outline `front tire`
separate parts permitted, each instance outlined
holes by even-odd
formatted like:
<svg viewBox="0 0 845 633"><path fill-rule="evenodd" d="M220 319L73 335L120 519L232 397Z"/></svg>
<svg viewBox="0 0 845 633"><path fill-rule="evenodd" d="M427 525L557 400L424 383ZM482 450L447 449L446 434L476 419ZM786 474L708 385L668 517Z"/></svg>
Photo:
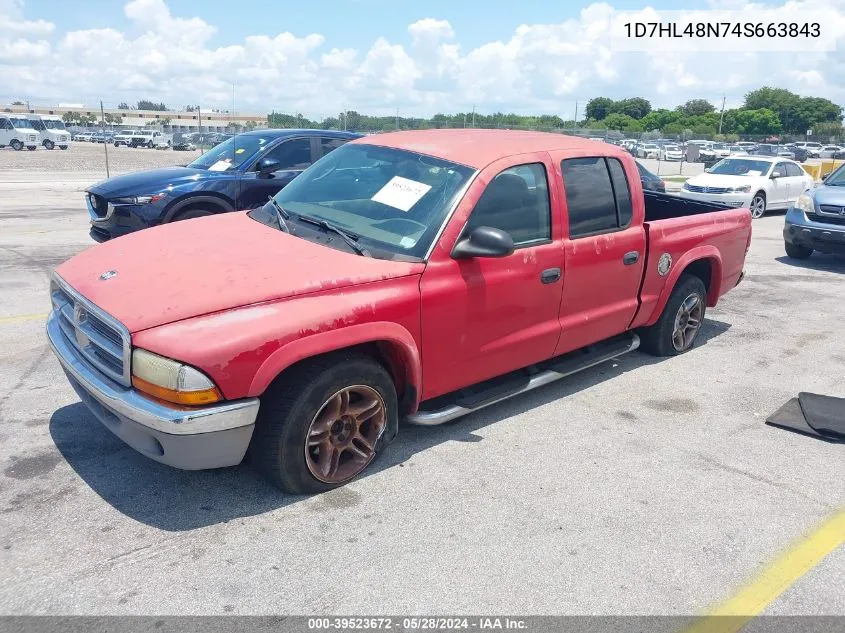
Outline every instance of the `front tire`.
<svg viewBox="0 0 845 633"><path fill-rule="evenodd" d="M788 257L795 259L804 260L809 258L813 254L813 249L811 248L798 245L787 242L785 242L785 250Z"/></svg>
<svg viewBox="0 0 845 633"><path fill-rule="evenodd" d="M674 356L689 351L694 345L703 323L706 307L706 287L699 277L682 273L658 321L652 326L645 328L641 331L641 349L647 353L657 356Z"/></svg>
<svg viewBox="0 0 845 633"><path fill-rule="evenodd" d="M68 150L69 146L67 145L61 145L60 148L62 150Z"/></svg>
<svg viewBox="0 0 845 633"><path fill-rule="evenodd" d="M51 141L49 140L45 140L43 144L46 150L52 150L55 148L55 144Z"/></svg>
<svg viewBox="0 0 845 633"><path fill-rule="evenodd" d="M762 191L758 191L752 199L750 206L751 214L753 219L759 219L766 213L766 194Z"/></svg>
<svg viewBox="0 0 845 633"><path fill-rule="evenodd" d="M170 222L174 222L214 215L214 212L209 210L196 208L197 209L189 209L176 213Z"/></svg>
<svg viewBox="0 0 845 633"><path fill-rule="evenodd" d="M396 428L398 416L397 397L393 383L387 371L371 358L359 354L342 352L306 361L272 385L264 394L249 451L252 464L271 483L289 493L298 494L318 493L342 486L356 477L373 462L383 447L389 430Z"/></svg>

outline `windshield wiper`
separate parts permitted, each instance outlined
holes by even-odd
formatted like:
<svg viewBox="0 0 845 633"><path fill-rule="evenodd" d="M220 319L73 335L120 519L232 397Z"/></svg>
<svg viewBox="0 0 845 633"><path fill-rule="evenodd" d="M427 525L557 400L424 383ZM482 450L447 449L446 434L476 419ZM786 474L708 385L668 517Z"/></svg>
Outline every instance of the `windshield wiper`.
<svg viewBox="0 0 845 633"><path fill-rule="evenodd" d="M298 215L299 220L319 227L328 232L333 232L340 236L349 247L357 254L363 256L372 257L368 250L356 243L360 237L350 232L347 232L322 219L318 219L302 215Z"/></svg>
<svg viewBox="0 0 845 633"><path fill-rule="evenodd" d="M287 225L286 220L291 218L289 214L272 196L268 196L268 202L272 204L275 210L278 224L280 230L290 233L290 231Z"/></svg>

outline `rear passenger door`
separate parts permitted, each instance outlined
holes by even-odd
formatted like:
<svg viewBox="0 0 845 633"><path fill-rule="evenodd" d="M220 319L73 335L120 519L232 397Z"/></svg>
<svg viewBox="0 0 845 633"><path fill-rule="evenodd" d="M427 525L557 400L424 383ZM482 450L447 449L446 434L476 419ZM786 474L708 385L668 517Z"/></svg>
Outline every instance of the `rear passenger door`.
<svg viewBox="0 0 845 633"><path fill-rule="evenodd" d="M244 174L242 179L238 209L248 209L262 206L269 198L277 193L295 177L313 163L319 149L318 138L301 137L285 140L259 155ZM278 170L272 173L261 175L258 171L258 164L265 158L278 160L280 164Z"/></svg>
<svg viewBox="0 0 845 633"><path fill-rule="evenodd" d="M789 205L792 205L797 199L806 189L808 185L808 175L798 164L792 163L786 163L787 175L789 178Z"/></svg>
<svg viewBox="0 0 845 633"><path fill-rule="evenodd" d="M646 241L643 223L644 209L637 171L632 164L628 171L620 159L612 157L569 157L556 156L564 188L565 272L560 318L562 333L555 354L561 354L621 333L627 329L638 308L639 289L643 274Z"/></svg>
<svg viewBox="0 0 845 633"><path fill-rule="evenodd" d="M778 208L783 208L787 206L790 196L790 188L791 179L788 174L788 163L784 162L779 162L775 164L770 173L770 179L771 185L769 189L768 197L766 206L771 209ZM779 175L775 176L776 171Z"/></svg>

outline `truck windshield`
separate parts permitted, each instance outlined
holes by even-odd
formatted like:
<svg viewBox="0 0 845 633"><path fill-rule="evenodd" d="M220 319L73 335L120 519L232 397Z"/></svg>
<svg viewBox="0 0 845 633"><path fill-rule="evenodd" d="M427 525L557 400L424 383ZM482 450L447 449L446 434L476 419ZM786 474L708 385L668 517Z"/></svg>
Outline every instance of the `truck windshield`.
<svg viewBox="0 0 845 633"><path fill-rule="evenodd" d="M31 121L27 119L10 118L13 127L20 129L34 129Z"/></svg>
<svg viewBox="0 0 845 633"><path fill-rule="evenodd" d="M66 130L66 127L62 121L50 120L46 120L48 121L43 121L43 125L48 129Z"/></svg>
<svg viewBox="0 0 845 633"><path fill-rule="evenodd" d="M251 160L260 150L273 140L272 138L247 134L231 138L217 145L188 165L188 167L213 171L227 171L234 170Z"/></svg>
<svg viewBox="0 0 845 633"><path fill-rule="evenodd" d="M416 258L424 258L451 206L474 172L472 168L452 162L399 149L361 144L347 144L326 155L296 178L274 197L295 219L299 216L326 221L357 236L368 248ZM277 226L273 207L263 207L249 213L252 218L271 226Z"/></svg>
<svg viewBox="0 0 845 633"><path fill-rule="evenodd" d="M722 160L712 167L709 173L720 175L747 176L758 176L765 175L769 170L772 164L771 162L767 161L737 158L728 158Z"/></svg>

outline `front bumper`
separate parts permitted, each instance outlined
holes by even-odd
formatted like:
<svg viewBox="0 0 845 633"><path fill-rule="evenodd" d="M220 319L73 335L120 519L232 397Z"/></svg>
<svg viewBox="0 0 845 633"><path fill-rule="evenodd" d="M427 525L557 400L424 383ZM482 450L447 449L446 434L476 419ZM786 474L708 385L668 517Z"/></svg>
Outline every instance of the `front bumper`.
<svg viewBox="0 0 845 633"><path fill-rule="evenodd" d="M845 253L845 224L836 224L812 220L801 210L791 207L786 214L783 235L786 242L816 250L825 253L832 252ZM835 216L834 221L839 220Z"/></svg>
<svg viewBox="0 0 845 633"><path fill-rule="evenodd" d="M729 193L723 194L699 192L693 192L682 188L679 192L680 197L697 201L728 205L737 208L749 205L752 197L752 193Z"/></svg>
<svg viewBox="0 0 845 633"><path fill-rule="evenodd" d="M109 379L93 368L66 338L59 326L57 316L51 313L47 323L48 340L72 386L79 396L101 423L131 447L151 459L180 469L195 470L232 466L241 462L251 439L260 401L256 398L233 401L201 408L176 408L151 400L132 388L127 388Z"/></svg>

